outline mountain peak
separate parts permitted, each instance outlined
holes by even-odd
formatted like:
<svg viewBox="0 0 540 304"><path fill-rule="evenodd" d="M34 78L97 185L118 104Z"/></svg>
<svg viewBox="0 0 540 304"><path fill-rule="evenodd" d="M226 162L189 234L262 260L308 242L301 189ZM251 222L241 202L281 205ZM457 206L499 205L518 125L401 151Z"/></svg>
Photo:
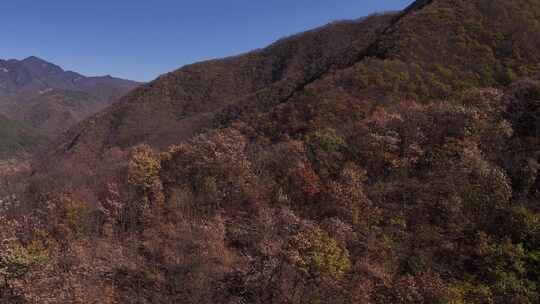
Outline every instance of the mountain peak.
<svg viewBox="0 0 540 304"><path fill-rule="evenodd" d="M60 66L56 65L38 57L34 56L30 56L22 60L21 63L29 69L35 74L37 75L41 75L43 73L49 74L52 73L63 73L64 71Z"/></svg>
<svg viewBox="0 0 540 304"><path fill-rule="evenodd" d="M45 60L40 58L36 56L30 56L22 60L24 62L35 61L46 62Z"/></svg>

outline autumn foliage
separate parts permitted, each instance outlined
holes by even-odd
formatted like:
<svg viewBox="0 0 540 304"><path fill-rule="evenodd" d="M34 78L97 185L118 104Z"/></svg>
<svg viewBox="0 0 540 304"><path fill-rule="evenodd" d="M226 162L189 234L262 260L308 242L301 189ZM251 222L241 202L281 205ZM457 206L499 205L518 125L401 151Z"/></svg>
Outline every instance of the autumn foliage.
<svg viewBox="0 0 540 304"><path fill-rule="evenodd" d="M40 297L55 298L51 303L80 302L91 296L101 303L360 303L372 304L461 303L538 303L540 296L540 171L538 53L538 19L540 8L534 1L434 1L420 1L407 12L372 17L358 23L341 24L281 41L261 53L209 63L205 74L203 65L192 66L159 79L92 122L72 131L81 133L72 149L53 152L51 157L87 168L84 179L67 169L34 174L19 206L33 206L27 209L5 208L6 220L15 221L5 233L16 241L1 246L0 275L7 279L0 295L25 300ZM362 41L339 39L339 46L319 56L302 45L356 35L345 30L362 24L371 30L360 34ZM227 79L219 78L225 65L239 61L249 66L265 57L275 70L249 74L258 69L227 70ZM161 106L176 110L163 121L146 121L140 126L134 126L143 109L161 114ZM207 81L230 85L220 97L215 87L207 88ZM191 74L202 78L194 88L181 82ZM51 284L74 287L62 293L45 288ZM87 150L94 134L108 138ZM55 188L46 191L53 175ZM38 283L31 286L24 281L28 278Z"/></svg>

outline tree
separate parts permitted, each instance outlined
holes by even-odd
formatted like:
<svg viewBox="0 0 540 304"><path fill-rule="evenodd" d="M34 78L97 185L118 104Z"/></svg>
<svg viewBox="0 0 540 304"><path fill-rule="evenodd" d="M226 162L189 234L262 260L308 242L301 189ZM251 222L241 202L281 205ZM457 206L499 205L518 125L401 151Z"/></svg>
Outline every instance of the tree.
<svg viewBox="0 0 540 304"><path fill-rule="evenodd" d="M159 172L161 168L160 159L156 157L155 153L149 145L143 144L133 148L132 154L128 164L128 182L139 190L143 192L150 190L159 178Z"/></svg>

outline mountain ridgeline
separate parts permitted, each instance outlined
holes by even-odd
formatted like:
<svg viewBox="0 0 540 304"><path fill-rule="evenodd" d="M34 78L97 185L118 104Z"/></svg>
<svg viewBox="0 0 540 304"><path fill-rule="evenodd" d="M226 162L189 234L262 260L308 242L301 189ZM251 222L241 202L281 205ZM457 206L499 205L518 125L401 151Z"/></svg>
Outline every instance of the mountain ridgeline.
<svg viewBox="0 0 540 304"><path fill-rule="evenodd" d="M533 0L419 0L401 12L377 14L354 21L337 22L278 41L268 47L238 56L193 64L167 74L128 93L111 106L74 126L53 141L47 151L35 159L30 176L22 174L4 187L11 199L0 202L2 223L0 251L0 275L6 279L0 293L6 303L78 303L93 299L97 303L363 303L367 304L460 303L540 303L540 63L540 2ZM87 91L66 86L46 93L56 102L46 107L75 102L59 92L82 91L89 99L98 98ZM5 85L5 96L36 86L31 83L26 86ZM20 111L19 115L39 121L39 115ZM44 106L28 100L33 109Z"/></svg>
<svg viewBox="0 0 540 304"><path fill-rule="evenodd" d="M121 96L121 91L133 89L137 83L108 76L98 77L87 77L72 71L65 71L60 67L37 57L32 56L22 60L0 60L0 97L15 97L19 98L24 97L33 97L37 94L45 92L51 89L56 89L87 92L105 98L117 98ZM116 95L111 93L116 91Z"/></svg>

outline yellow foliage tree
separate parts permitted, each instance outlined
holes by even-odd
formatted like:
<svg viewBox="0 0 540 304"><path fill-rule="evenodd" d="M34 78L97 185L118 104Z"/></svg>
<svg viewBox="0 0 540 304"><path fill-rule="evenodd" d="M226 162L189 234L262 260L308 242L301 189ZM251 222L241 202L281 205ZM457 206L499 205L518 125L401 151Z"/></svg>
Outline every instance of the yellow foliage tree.
<svg viewBox="0 0 540 304"><path fill-rule="evenodd" d="M142 145L136 146L133 150L131 158L128 165L128 182L140 190L145 192L151 189L159 179L159 172L161 168L161 163L159 158L155 157L155 154L151 147L143 143Z"/></svg>

